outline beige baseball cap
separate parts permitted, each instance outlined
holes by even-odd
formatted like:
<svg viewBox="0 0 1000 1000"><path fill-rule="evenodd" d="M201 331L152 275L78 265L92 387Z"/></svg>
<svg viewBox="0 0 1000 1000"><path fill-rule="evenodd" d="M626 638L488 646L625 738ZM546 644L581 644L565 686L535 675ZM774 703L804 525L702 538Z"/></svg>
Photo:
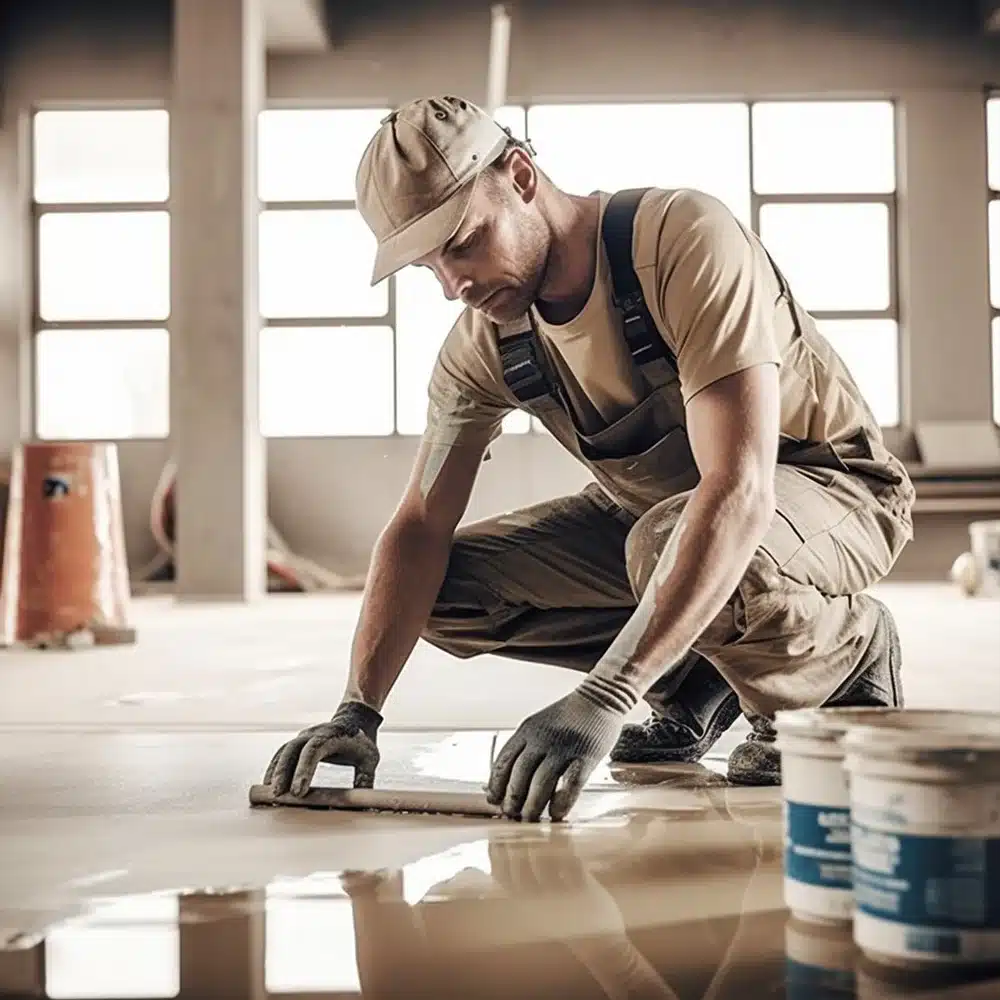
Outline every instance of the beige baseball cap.
<svg viewBox="0 0 1000 1000"><path fill-rule="evenodd" d="M378 242L371 284L373 285L444 244L459 228L470 203L478 176L502 152L511 136L491 116L468 100L452 96L439 96L410 101L387 116L363 153L355 178L358 209Z"/></svg>

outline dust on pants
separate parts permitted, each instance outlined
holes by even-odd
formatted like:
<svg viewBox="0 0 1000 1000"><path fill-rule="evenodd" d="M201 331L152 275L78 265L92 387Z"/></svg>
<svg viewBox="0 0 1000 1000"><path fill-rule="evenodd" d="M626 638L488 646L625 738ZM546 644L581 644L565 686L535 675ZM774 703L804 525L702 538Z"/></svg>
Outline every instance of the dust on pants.
<svg viewBox="0 0 1000 1000"><path fill-rule="evenodd" d="M739 696L744 712L769 715L779 709L822 705L851 676L873 631L877 606L855 596L886 576L911 532L904 504L881 503L859 478L829 470L780 466L776 471L776 514L734 594L692 649L710 662ZM446 576L422 637L432 644L463 659L484 652L589 672L633 613L689 497L689 492L661 501L636 521L593 483L579 493L472 524L457 531ZM680 670L670 686L675 689L685 673Z"/></svg>

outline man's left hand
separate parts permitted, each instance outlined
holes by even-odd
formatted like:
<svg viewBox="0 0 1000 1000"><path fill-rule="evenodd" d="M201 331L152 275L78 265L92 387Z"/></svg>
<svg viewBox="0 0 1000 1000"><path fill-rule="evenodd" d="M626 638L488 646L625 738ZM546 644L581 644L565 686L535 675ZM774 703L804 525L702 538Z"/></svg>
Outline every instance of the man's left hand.
<svg viewBox="0 0 1000 1000"><path fill-rule="evenodd" d="M552 820L560 821L569 813L594 769L607 756L617 740L624 723L624 714L596 704L577 690L524 720L499 753L493 765L487 789L487 799L492 805L501 806L505 817L537 822L547 806Z"/></svg>

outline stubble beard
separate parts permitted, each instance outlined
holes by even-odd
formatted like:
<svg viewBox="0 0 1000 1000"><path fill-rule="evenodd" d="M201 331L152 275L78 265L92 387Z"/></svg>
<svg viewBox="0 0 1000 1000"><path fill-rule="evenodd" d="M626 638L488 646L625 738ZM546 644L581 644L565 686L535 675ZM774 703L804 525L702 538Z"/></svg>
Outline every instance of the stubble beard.
<svg viewBox="0 0 1000 1000"><path fill-rule="evenodd" d="M513 321L526 314L532 305L538 298L543 286L547 270L550 250L550 242L546 234L540 232L531 246L532 250L530 255L534 260L534 264L530 272L516 285L506 287L499 301L483 311L493 323L505 323Z"/></svg>

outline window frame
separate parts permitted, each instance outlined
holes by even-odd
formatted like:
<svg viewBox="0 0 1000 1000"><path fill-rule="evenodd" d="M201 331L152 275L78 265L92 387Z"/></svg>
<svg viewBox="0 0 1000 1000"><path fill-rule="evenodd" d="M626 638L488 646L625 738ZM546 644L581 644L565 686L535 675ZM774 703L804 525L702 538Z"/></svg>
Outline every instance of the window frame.
<svg viewBox="0 0 1000 1000"><path fill-rule="evenodd" d="M790 104L829 103L830 97L793 97L759 98L749 100L750 124L749 130L750 156L751 217L753 232L760 235L761 209L768 205L801 205L878 204L886 206L888 227L889 305L884 309L806 310L819 323L825 320L892 320L896 325L897 406L898 420L895 424L882 425L882 430L903 431L907 425L904 403L908 396L909 374L904 367L903 333L899 304L899 260L898 201L901 165L898 153L898 135L899 101L894 97L872 95L854 98L837 98L837 103L868 103L873 101L886 102L892 104L895 127L893 136L895 181L893 193L869 193L861 192L839 193L759 193L754 185L754 109L757 105L786 103Z"/></svg>
<svg viewBox="0 0 1000 1000"><path fill-rule="evenodd" d="M989 236L989 218L991 207L996 202L1000 211L1000 187L994 188L990 182L990 144L989 111L991 103L1000 105L1000 89L986 88L983 110L983 121L986 151L986 198L985 211L987 230L987 285L986 292L990 318L987 333L989 340L990 362L990 398L991 420L994 426L1000 426L1000 405L993 405L1000 402L995 399L996 393L994 388L1000 381L1000 305L993 302L992 287L994 269L1000 269L1000 259L993 261L991 252ZM1000 134L997 134L997 143L1000 148Z"/></svg>
<svg viewBox="0 0 1000 1000"><path fill-rule="evenodd" d="M398 431L398 401L396 387L398 380L398 355L396 325L397 310L396 305L396 275L390 275L387 279L387 305L385 314L378 316L346 316L261 317L261 334L266 330L309 328L374 327L390 327L393 333L392 340L392 421L393 431L391 435L372 435L379 438L401 436ZM259 202L258 222L263 213L270 211L358 211L356 200L311 200L307 201L271 200ZM315 434L311 438L355 439L356 435ZM276 436L267 440L300 440L301 436L291 435L287 436Z"/></svg>
<svg viewBox="0 0 1000 1000"><path fill-rule="evenodd" d="M41 314L41 296L40 225L44 215L65 214L167 213L169 220L171 213L170 190L162 201L37 202L35 195L35 156L34 127L36 115L47 112L166 111L168 115L168 138L171 126L169 105L161 102L88 102L84 104L44 102L35 104L28 110L21 138L27 183L28 213L27 253L30 264L29 299L29 335L30 349L26 363L26 382L27 418L32 438L45 441L56 440L39 435L38 394L38 361L36 343L38 335L47 330L72 330L84 335L90 330L166 331L170 342L172 308L168 305L167 315L156 319L44 320ZM139 435L111 438L83 438L107 442L164 441L171 437L169 397L167 433L158 436Z"/></svg>
<svg viewBox="0 0 1000 1000"><path fill-rule="evenodd" d="M816 320L860 320L889 319L896 325L897 423L884 425L884 429L896 431L903 429L906 423L903 404L907 394L907 373L904 368L903 334L899 304L899 264L898 203L900 164L895 133L893 137L895 184L892 193L759 193L754 186L754 108L757 104L794 103L827 103L828 96L805 97L747 98L735 101L729 98L679 99L657 97L644 100L561 101L555 103L587 105L640 104L662 105L666 103L699 104L744 104L747 110L748 174L751 229L759 235L761 210L767 204L878 204L886 207L887 225L889 304L883 309L808 310ZM261 321L263 326L272 328L311 326L389 326L393 331L393 393L392 437L414 437L399 430L399 360L397 322L398 308L396 276L388 277L388 304L386 314L378 317L302 318L270 318ZM261 210L357 210L355 200L310 200L292 201L283 199L260 202ZM269 102L265 110L340 110L366 106L347 106L297 102ZM509 106L519 112L524 125L526 139L531 140L531 112L533 107L552 105L550 100L514 101ZM894 120L898 118L898 100L883 94L847 99L863 103L875 100L892 104ZM513 435L549 434L532 415L528 428Z"/></svg>
<svg viewBox="0 0 1000 1000"><path fill-rule="evenodd" d="M392 331L392 434L363 436L320 433L308 436L309 440L324 439L349 440L383 440L389 437L401 437L398 430L398 355L396 325L397 307L396 275L391 275L386 279L387 293L386 314L379 316L340 316L266 317L261 314L259 331L303 328L390 327ZM356 199L258 199L257 222L267 211L358 211ZM386 106L372 104L342 105L320 102L295 101L265 101L259 113L279 111L295 112L305 110L327 112L365 110L389 112ZM265 438L269 440L305 440L301 435L281 435Z"/></svg>
<svg viewBox="0 0 1000 1000"><path fill-rule="evenodd" d="M36 202L34 188L34 120L36 113L50 111L168 110L163 102L88 102L84 104L48 103L31 106L24 131L24 151L28 166L30 293L30 356L27 363L28 386L26 415L33 434L37 436L37 361L34 338L43 330L74 329L83 333L90 329L171 330L172 309L165 318L117 320L42 320L40 305L39 227L45 214L74 213L171 212L170 195L162 201L78 202ZM807 193L759 193L754 186L754 108L758 103L824 103L829 97L721 98L700 99L660 97L643 101L623 98L595 102L602 104L673 103L746 104L748 116L750 223L755 234L760 232L761 209L768 204L829 204L860 203L885 205L888 215L889 306L880 310L808 310L817 321L888 319L896 323L896 351L899 421L886 429L904 431L908 423L904 405L908 395L909 373L904 366L904 332L899 313L899 259L898 209L900 157L895 155L896 186L892 193L811 194ZM398 301L396 275L387 277L387 309L382 316L260 317L261 329L389 326L392 331L392 434L377 437L415 437L399 431L399 356L397 336ZM354 199L258 200L258 220L265 211L312 211L335 210L358 211ZM266 101L260 112L288 110L383 110L374 104L340 105L323 101ZM548 100L514 101L508 106L518 111L530 142L532 107L554 103ZM898 121L899 101L891 96L875 95L848 99L860 101L889 101ZM528 428L513 435L548 434L532 416ZM988 201L1000 201L1000 191L987 187ZM1000 306L991 305L991 321L1000 319ZM122 440L164 440L160 437L134 436ZM355 436L317 434L312 437L342 438ZM985 96L1000 99L1000 92L990 92ZM994 422L1000 422L1000 414L994 413Z"/></svg>

